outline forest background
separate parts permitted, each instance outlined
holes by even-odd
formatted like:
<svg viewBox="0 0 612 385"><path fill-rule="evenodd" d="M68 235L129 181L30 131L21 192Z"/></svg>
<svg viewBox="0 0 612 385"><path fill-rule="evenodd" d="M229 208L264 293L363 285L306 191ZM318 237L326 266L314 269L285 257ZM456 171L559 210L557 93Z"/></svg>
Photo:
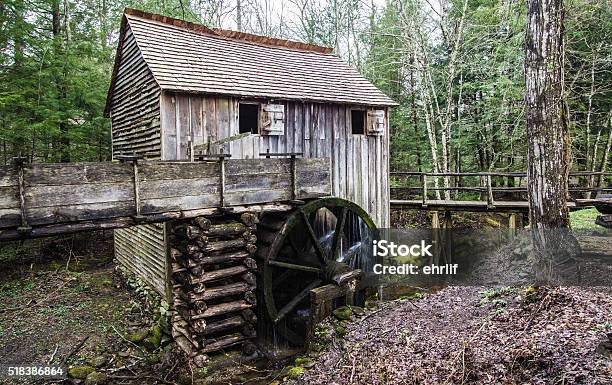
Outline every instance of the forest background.
<svg viewBox="0 0 612 385"><path fill-rule="evenodd" d="M525 0L213 0L3 0L0 4L0 163L9 164L13 156L25 156L35 162L108 161L111 155L110 121L103 114L116 48L122 11L127 6L213 26L328 46L400 104L391 115L391 169L406 171L457 172L480 171L525 171L527 147L525 108L524 50L527 7ZM565 0L565 90L572 142L573 170L600 171L609 170L612 135L612 4L607 0ZM597 184L602 182L595 178L588 183Z"/></svg>

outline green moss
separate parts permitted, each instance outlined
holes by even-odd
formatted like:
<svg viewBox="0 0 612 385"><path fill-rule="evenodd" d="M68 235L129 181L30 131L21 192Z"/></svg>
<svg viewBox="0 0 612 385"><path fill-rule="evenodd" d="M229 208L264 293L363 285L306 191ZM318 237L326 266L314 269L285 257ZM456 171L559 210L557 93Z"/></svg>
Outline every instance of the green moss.
<svg viewBox="0 0 612 385"><path fill-rule="evenodd" d="M162 327L160 325L156 324L151 329L151 335L160 339L163 335Z"/></svg>
<svg viewBox="0 0 612 385"><path fill-rule="evenodd" d="M126 338L127 339L131 342L136 343L143 341L149 334L149 330L147 329L143 329L127 335Z"/></svg>
<svg viewBox="0 0 612 385"><path fill-rule="evenodd" d="M142 343L148 351L153 351L160 347L161 343L161 336L151 335L143 340Z"/></svg>
<svg viewBox="0 0 612 385"><path fill-rule="evenodd" d="M83 379L87 378L89 374L95 372L95 370L92 366L86 365L82 366L77 366L69 369L68 372L69 376L73 378L79 379Z"/></svg>
<svg viewBox="0 0 612 385"><path fill-rule="evenodd" d="M534 302L537 300L537 296L538 288L535 286L528 286L524 291L525 302L530 303Z"/></svg>
<svg viewBox="0 0 612 385"><path fill-rule="evenodd" d="M339 324L334 328L335 334L338 338L344 338L346 335L348 330L347 329L343 324Z"/></svg>
<svg viewBox="0 0 612 385"><path fill-rule="evenodd" d="M297 357L294 362L296 366L304 367L305 368L309 368L313 367L315 363L314 362L311 358L307 357Z"/></svg>
<svg viewBox="0 0 612 385"><path fill-rule="evenodd" d="M352 316L352 311L350 307L347 306L343 306L338 308L333 311L333 314L337 319L342 320L350 320Z"/></svg>
<svg viewBox="0 0 612 385"><path fill-rule="evenodd" d="M300 377L304 372L304 368L303 367L295 366L288 366L286 369L287 377L291 379L296 379Z"/></svg>
<svg viewBox="0 0 612 385"><path fill-rule="evenodd" d="M161 358L160 354L156 353L154 354L149 354L146 359L147 359L147 362L151 364L156 364L160 362L161 360Z"/></svg>

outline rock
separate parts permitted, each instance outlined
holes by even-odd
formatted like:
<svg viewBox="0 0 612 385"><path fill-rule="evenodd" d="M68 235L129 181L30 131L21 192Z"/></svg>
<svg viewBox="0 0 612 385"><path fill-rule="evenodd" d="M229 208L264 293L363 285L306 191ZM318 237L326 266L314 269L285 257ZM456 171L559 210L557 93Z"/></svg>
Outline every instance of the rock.
<svg viewBox="0 0 612 385"><path fill-rule="evenodd" d="M610 341L604 341L599 344L596 349L596 353L608 358L608 359L612 359L612 342Z"/></svg>
<svg viewBox="0 0 612 385"><path fill-rule="evenodd" d="M106 356L100 355L93 358L89 361L90 365L96 368L99 368L103 366L107 363L107 358L105 357Z"/></svg>
<svg viewBox="0 0 612 385"><path fill-rule="evenodd" d="M164 347L171 343L174 340L171 337L165 334L164 334L161 339L161 346Z"/></svg>
<svg viewBox="0 0 612 385"><path fill-rule="evenodd" d="M68 375L73 378L80 379L86 379L90 373L95 372L95 368L91 366L87 365L83 365L85 366L77 366L69 369L68 371Z"/></svg>
<svg viewBox="0 0 612 385"><path fill-rule="evenodd" d="M338 308L333 311L333 314L337 319L342 320L350 320L352 315L352 311L350 307L346 306L343 306Z"/></svg>
<svg viewBox="0 0 612 385"><path fill-rule="evenodd" d="M195 365L199 368L203 368L206 364L208 360L208 356L204 354L199 354L192 358Z"/></svg>
<svg viewBox="0 0 612 385"><path fill-rule="evenodd" d="M87 375L86 379L84 383L86 385L99 385L106 384L108 380L108 376L104 373L94 371L88 375Z"/></svg>
<svg viewBox="0 0 612 385"><path fill-rule="evenodd" d="M137 343L143 341L149 334L149 330L147 329L141 329L137 331L132 333L131 333L126 336L126 339L130 341L130 342Z"/></svg>
<svg viewBox="0 0 612 385"><path fill-rule="evenodd" d="M355 315L360 317L364 315L365 315L365 311L362 307L356 306L350 306L350 308Z"/></svg>

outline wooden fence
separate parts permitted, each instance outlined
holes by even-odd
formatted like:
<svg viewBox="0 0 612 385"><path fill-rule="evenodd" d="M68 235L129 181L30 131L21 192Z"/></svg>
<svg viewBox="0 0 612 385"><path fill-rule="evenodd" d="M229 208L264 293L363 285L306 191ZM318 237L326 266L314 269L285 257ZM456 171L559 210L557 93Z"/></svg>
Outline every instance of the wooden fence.
<svg viewBox="0 0 612 385"><path fill-rule="evenodd" d="M520 193L527 194L527 174L523 172L475 172L455 173L399 172L390 172L390 176L394 179L391 185L392 205L408 207L419 206L423 207L436 206L463 206L467 209L483 206L475 203L482 202L485 208L491 209L500 206L509 209L527 209L526 200L520 198ZM569 180L573 179L578 183L572 183L569 187L570 194L587 193L612 193L610 186L589 187L595 178L604 178L612 176L612 172L571 172ZM433 193L451 191L456 193L454 199L450 201L444 199L438 200L430 197ZM458 192L466 192L479 193L479 199L465 200L458 200ZM398 200L397 193L401 191L411 195L415 195L420 199L412 200ZM505 186L494 183L495 179L507 179L511 178L516 186ZM480 183L476 186L469 186L462 183L469 177L476 178ZM514 195L509 199L496 202L495 196L502 193ZM443 184L444 177L452 177L451 186L445 188ZM590 199L576 199L576 203L584 205L592 203ZM405 182L411 180L418 179L418 185L409 185ZM582 186L579 182L579 178L586 178L587 186ZM434 180L438 180L438 187L435 186Z"/></svg>
<svg viewBox="0 0 612 385"><path fill-rule="evenodd" d="M198 210L229 206L258 204L331 195L329 158L226 159L222 157L211 161L187 162L130 161L106 163L38 164L29 165L18 161L14 166L0 167L0 240L51 235L56 233L103 228L125 227L132 224L157 222L175 218L198 215Z"/></svg>

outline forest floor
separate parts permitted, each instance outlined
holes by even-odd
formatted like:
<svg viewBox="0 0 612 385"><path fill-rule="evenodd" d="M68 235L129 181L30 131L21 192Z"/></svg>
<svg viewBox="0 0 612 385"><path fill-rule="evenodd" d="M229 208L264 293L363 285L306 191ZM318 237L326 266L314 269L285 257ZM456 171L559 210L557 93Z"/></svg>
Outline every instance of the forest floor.
<svg viewBox="0 0 612 385"><path fill-rule="evenodd" d="M468 287L448 287L435 293L387 302L359 317L354 314L348 322L333 318L320 326L318 333L320 352L312 352L309 369L298 368L300 375L294 384L572 384L612 385L612 320L612 290L608 288L510 288L495 290L472 286Z"/></svg>
<svg viewBox="0 0 612 385"><path fill-rule="evenodd" d="M197 383L240 384L278 384L283 381L304 384L495 384L537 383L544 384L612 384L612 363L606 333L612 333L612 289L574 288L532 288L494 289L474 286L448 287L436 292L412 294L397 300L381 301L361 315L356 310L347 322L331 317L318 329L317 340L310 352L290 366L265 366L239 368L238 373L220 374L218 381L205 372L189 365L182 355L173 353L173 344L165 339L150 347L144 341L130 342L139 333L152 337L157 326L141 293L128 286L112 261L113 250L109 235L86 235L38 244L34 242L3 246L0 250L0 261L4 267L0 272L0 363L51 364L96 371L102 381L80 381L85 384L188 384ZM584 211L578 219L587 232L591 231L592 213ZM458 220L475 226L486 225L486 218L470 216Z"/></svg>
<svg viewBox="0 0 612 385"><path fill-rule="evenodd" d="M72 383L98 384L107 383L119 384L170 383L179 376L179 367L188 372L182 356L173 353L169 338L164 337L147 345L144 338L153 336L156 326L147 306L147 300L141 293L129 288L123 276L118 273L112 259L112 242L94 235L74 238L65 254L49 252L55 248L63 249L62 241L46 244L41 248L54 256L49 260L38 259L27 264L12 264L0 272L0 364L49 365L77 369L70 373L83 378L91 372L97 373L86 381L73 379ZM84 247L72 244L75 238L78 242L85 237ZM21 251L29 245L15 245ZM40 380L36 383L54 383ZM144 336L140 342L138 335Z"/></svg>

